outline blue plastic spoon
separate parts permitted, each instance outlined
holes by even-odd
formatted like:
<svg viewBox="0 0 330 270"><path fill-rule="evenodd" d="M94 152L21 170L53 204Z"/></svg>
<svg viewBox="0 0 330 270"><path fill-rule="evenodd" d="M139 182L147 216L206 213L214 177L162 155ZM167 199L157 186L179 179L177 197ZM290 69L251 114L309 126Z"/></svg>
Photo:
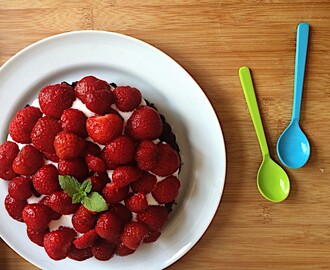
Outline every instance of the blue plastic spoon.
<svg viewBox="0 0 330 270"><path fill-rule="evenodd" d="M294 94L292 116L291 122L279 138L277 144L277 153L280 160L286 167L294 169L302 167L308 161L310 154L310 145L308 139L301 129L299 125L301 104L303 88L308 42L309 29L309 25L303 22L298 25L297 30L296 53L295 71L294 88Z"/></svg>

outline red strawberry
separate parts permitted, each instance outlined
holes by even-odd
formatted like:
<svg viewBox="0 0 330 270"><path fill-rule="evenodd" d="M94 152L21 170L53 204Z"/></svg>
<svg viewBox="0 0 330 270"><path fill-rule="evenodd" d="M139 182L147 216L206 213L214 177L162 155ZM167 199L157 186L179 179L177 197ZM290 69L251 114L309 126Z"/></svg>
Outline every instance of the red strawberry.
<svg viewBox="0 0 330 270"><path fill-rule="evenodd" d="M85 233L78 238L73 241L73 245L74 244L76 248L81 249L88 248L86 247L91 247L94 243L98 237L97 233L96 233L95 229L93 229Z"/></svg>
<svg viewBox="0 0 330 270"><path fill-rule="evenodd" d="M158 164L152 170L151 168L151 172L157 175L162 176L167 176L171 174L172 174L179 169L180 165L180 159L179 154L168 144L160 143L157 145L160 152L160 156Z"/></svg>
<svg viewBox="0 0 330 270"><path fill-rule="evenodd" d="M94 244L92 247L92 252L94 256L97 260L106 261L112 258L114 254L115 250L115 246L104 239L98 239Z"/></svg>
<svg viewBox="0 0 330 270"><path fill-rule="evenodd" d="M88 153L85 157L85 161L88 167L91 171L102 173L102 172L106 172L107 168L106 162L100 158Z"/></svg>
<svg viewBox="0 0 330 270"><path fill-rule="evenodd" d="M52 193L45 202L45 204L55 211L64 215L72 214L76 211L79 206L79 204L72 204L72 199L68 194L63 191L59 191L59 192Z"/></svg>
<svg viewBox="0 0 330 270"><path fill-rule="evenodd" d="M119 136L115 138L108 144L107 144L104 150L104 154L110 162L120 165L129 163L130 162L134 159L134 154L135 152L134 147L134 143L129 137L125 136Z"/></svg>
<svg viewBox="0 0 330 270"><path fill-rule="evenodd" d="M55 151L53 144L55 136L61 131L61 126L58 120L48 116L43 116L45 117L40 118L35 125L32 130L31 135L31 140L34 146L39 150L45 152L54 153Z"/></svg>
<svg viewBox="0 0 330 270"><path fill-rule="evenodd" d="M110 92L112 90L111 89L108 83L93 76L87 76L78 81L75 87L76 96L84 103L86 103L87 98L88 94L90 94L100 90L105 90Z"/></svg>
<svg viewBox="0 0 330 270"><path fill-rule="evenodd" d="M80 249L76 248L73 244L72 246L71 244L68 256L68 258L78 261L82 261L92 257L93 256L92 249L90 247L82 249Z"/></svg>
<svg viewBox="0 0 330 270"><path fill-rule="evenodd" d="M52 231L46 234L44 238L44 246L45 250L48 255L48 256L54 260L59 260L63 259L67 257L69 253L71 244L76 235L76 233L73 229L65 227L60 227L60 229Z"/></svg>
<svg viewBox="0 0 330 270"><path fill-rule="evenodd" d="M90 137L96 142L104 145L108 143L113 139L118 136L121 135L123 128L123 121L121 117L115 114L111 113L103 116L92 116L87 119L86 126L87 131Z"/></svg>
<svg viewBox="0 0 330 270"><path fill-rule="evenodd" d="M168 212L166 208L162 206L150 206L142 213L138 213L137 216L137 220L145 224L148 228L148 230L153 231L157 231L161 229L164 225L166 221L168 216Z"/></svg>
<svg viewBox="0 0 330 270"><path fill-rule="evenodd" d="M160 203L161 204L163 204L171 202L177 197L180 186L180 182L177 177L173 176L169 176L163 180L159 182L158 182L156 187L152 192L152 194L156 201Z"/></svg>
<svg viewBox="0 0 330 270"><path fill-rule="evenodd" d="M121 240L124 245L130 249L135 250L136 250L146 236L147 234L147 229L145 225L139 222L132 221L125 225L124 230L121 236Z"/></svg>
<svg viewBox="0 0 330 270"><path fill-rule="evenodd" d="M0 145L0 178L1 178L5 180L9 180L15 177L17 175L16 174L12 168L12 165L15 158L19 152L19 149L16 143L8 141Z"/></svg>
<svg viewBox="0 0 330 270"><path fill-rule="evenodd" d="M68 132L73 133L80 137L85 138L88 136L86 129L86 124L87 118L83 112L79 110L71 108L64 110L63 114L61 116L60 120L61 126L63 130Z"/></svg>
<svg viewBox="0 0 330 270"><path fill-rule="evenodd" d="M27 227L27 234L30 240L34 243L42 247L43 247L44 236L48 233L49 233L49 228L48 228L41 230L33 230L29 227Z"/></svg>
<svg viewBox="0 0 330 270"><path fill-rule="evenodd" d="M40 109L32 106L28 106L17 112L15 116L12 120L9 126L9 133L13 140L19 143L30 143L31 141L30 135L33 128L38 119L42 116Z"/></svg>
<svg viewBox="0 0 330 270"><path fill-rule="evenodd" d="M86 141L85 154L89 154L88 153L94 156L100 157L101 153L101 151L100 147L96 144L90 141Z"/></svg>
<svg viewBox="0 0 330 270"><path fill-rule="evenodd" d="M123 187L135 181L141 177L142 173L142 171L135 167L129 166L120 166L113 171L112 178L112 182L118 187Z"/></svg>
<svg viewBox="0 0 330 270"><path fill-rule="evenodd" d="M106 150L106 147L104 147L101 152L101 156L103 160L104 160L106 164L108 169L112 170L116 169L119 165L115 163L110 160L109 156L105 150Z"/></svg>
<svg viewBox="0 0 330 270"><path fill-rule="evenodd" d="M106 90L97 90L97 91L90 93L86 96L86 101L85 103L87 108L91 111L97 114L102 115L103 115L112 111L111 106L114 102L114 97L113 92Z"/></svg>
<svg viewBox="0 0 330 270"><path fill-rule="evenodd" d="M54 162L58 163L59 159L59 157L55 154L57 153L47 152L43 152L43 154L46 159L51 161Z"/></svg>
<svg viewBox="0 0 330 270"><path fill-rule="evenodd" d="M110 180L107 174L108 173L95 173L94 175L90 177L90 178L92 185L92 191L94 191L98 192L102 191L105 186Z"/></svg>
<svg viewBox="0 0 330 270"><path fill-rule="evenodd" d="M48 228L48 223L52 220L51 215L51 210L48 206L41 204L36 203L32 203L25 206L22 213L23 219L26 224L30 229L35 230L44 230Z"/></svg>
<svg viewBox="0 0 330 270"><path fill-rule="evenodd" d="M159 114L156 110L148 106L141 106L136 109L128 120L125 131L126 135L127 135L138 141L141 140L153 140L157 138L162 134L163 124Z"/></svg>
<svg viewBox="0 0 330 270"><path fill-rule="evenodd" d="M43 165L44 161L42 154L35 147L31 145L25 145L20 151L14 160L13 163L12 167L14 171L18 174L23 175L31 175L33 174Z"/></svg>
<svg viewBox="0 0 330 270"><path fill-rule="evenodd" d="M24 208L27 204L26 200L17 200L13 198L8 194L5 199L5 207L9 215L14 219L18 221L23 222L22 212Z"/></svg>
<svg viewBox="0 0 330 270"><path fill-rule="evenodd" d="M75 95L74 91L71 86L65 83L60 83L62 84L49 85L43 88L40 92L38 97L41 110L45 114L59 119L61 116L64 110L71 107L73 102L75 99Z"/></svg>
<svg viewBox="0 0 330 270"><path fill-rule="evenodd" d="M116 204L111 204L108 211L117 215L122 220L123 224L127 223L127 222L131 221L132 217L132 213L127 207L120 203L114 203Z"/></svg>
<svg viewBox="0 0 330 270"><path fill-rule="evenodd" d="M127 208L133 212L137 213L142 212L147 209L148 205L148 202L145 195L142 193L138 193L125 200L125 204Z"/></svg>
<svg viewBox="0 0 330 270"><path fill-rule="evenodd" d="M32 181L33 185L36 191L40 193L40 194L44 194L49 195L57 191L61 190L59 183L58 176L58 172L55 166L51 164L50 164L42 166L34 175L33 174Z"/></svg>
<svg viewBox="0 0 330 270"><path fill-rule="evenodd" d="M135 252L135 250L130 249L127 247L122 243L120 243L116 248L115 254L119 256L126 256L131 254Z"/></svg>
<svg viewBox="0 0 330 270"><path fill-rule="evenodd" d="M153 175L147 172L143 172L142 176L137 180L129 184L134 192L136 193L140 192L146 194L151 192L156 186L157 180L156 176Z"/></svg>
<svg viewBox="0 0 330 270"><path fill-rule="evenodd" d="M113 92L115 96L115 103L118 109L122 111L131 111L138 107L140 105L142 96L141 97L141 92L137 89L136 88L132 88L129 86L120 86L115 88Z"/></svg>
<svg viewBox="0 0 330 270"><path fill-rule="evenodd" d="M96 223L97 217L89 212L83 205L82 206L81 204L72 217L72 222L74 229L80 233L85 233L93 229Z"/></svg>
<svg viewBox="0 0 330 270"><path fill-rule="evenodd" d="M154 242L160 237L161 233L158 231L150 231L144 239L143 242L146 243L150 243Z"/></svg>
<svg viewBox="0 0 330 270"><path fill-rule="evenodd" d="M83 139L76 135L72 133L70 133L66 131L61 131L63 132L58 133L55 138L54 141L54 145L55 151L57 155L60 159L68 160L77 158L83 156L85 148L85 142Z"/></svg>
<svg viewBox="0 0 330 270"><path fill-rule="evenodd" d="M88 173L88 168L84 161L77 159L79 160L60 160L58 164L58 171L60 175L69 175L74 177L81 181L82 181L87 178L89 171Z"/></svg>
<svg viewBox="0 0 330 270"><path fill-rule="evenodd" d="M25 200L31 197L32 195L32 190L31 181L29 178L23 177L16 177L11 180L8 187L8 192L10 196L17 200Z"/></svg>
<svg viewBox="0 0 330 270"><path fill-rule="evenodd" d="M99 217L96 224L95 229L98 235L112 243L114 243L116 240L120 235L123 229L123 225L122 221L116 214L109 212L103 212Z"/></svg>
<svg viewBox="0 0 330 270"><path fill-rule="evenodd" d="M154 168L157 164L159 160L160 154L160 152L157 146L151 141L142 141L137 147L135 155L135 159L137 162L137 166L141 169L147 171L148 171Z"/></svg>
<svg viewBox="0 0 330 270"><path fill-rule="evenodd" d="M60 218L63 215L59 213L50 208L51 212L51 218L52 220L56 220ZM48 206L47 204L49 200L49 196L45 196L37 203L42 204Z"/></svg>

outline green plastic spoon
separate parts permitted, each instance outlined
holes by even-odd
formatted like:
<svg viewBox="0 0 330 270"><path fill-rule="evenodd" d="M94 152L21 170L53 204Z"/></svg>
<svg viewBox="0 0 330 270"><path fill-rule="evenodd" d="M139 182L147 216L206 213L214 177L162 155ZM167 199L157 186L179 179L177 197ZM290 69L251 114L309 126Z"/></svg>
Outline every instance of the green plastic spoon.
<svg viewBox="0 0 330 270"><path fill-rule="evenodd" d="M274 202L280 202L284 200L288 197L290 190L290 182L288 176L284 170L276 163L271 159L262 123L254 90L251 76L249 68L244 66L239 69L239 75L243 90L248 106L251 116L256 132L259 142L263 158L263 160L259 168L257 178L257 185L260 193L268 200Z"/></svg>

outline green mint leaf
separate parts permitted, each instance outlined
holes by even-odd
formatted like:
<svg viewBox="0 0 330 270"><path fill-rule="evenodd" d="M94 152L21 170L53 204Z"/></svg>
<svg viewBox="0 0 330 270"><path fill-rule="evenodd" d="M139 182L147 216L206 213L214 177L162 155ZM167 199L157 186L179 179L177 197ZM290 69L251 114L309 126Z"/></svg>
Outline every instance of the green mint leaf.
<svg viewBox="0 0 330 270"><path fill-rule="evenodd" d="M87 194L83 192L81 192L73 194L72 198L72 202L73 204L82 202L83 200L87 195Z"/></svg>
<svg viewBox="0 0 330 270"><path fill-rule="evenodd" d="M86 180L81 184L80 190L84 192L88 193L90 192L92 188L92 184L90 179Z"/></svg>
<svg viewBox="0 0 330 270"><path fill-rule="evenodd" d="M78 180L71 176L67 175L59 175L59 183L62 189L72 198L75 193L79 193L81 184L80 183Z"/></svg>
<svg viewBox="0 0 330 270"><path fill-rule="evenodd" d="M82 202L83 206L89 210L96 212L99 212L104 211L108 209L106 202L102 196L99 193L95 192L91 192L89 195L84 198L83 198Z"/></svg>

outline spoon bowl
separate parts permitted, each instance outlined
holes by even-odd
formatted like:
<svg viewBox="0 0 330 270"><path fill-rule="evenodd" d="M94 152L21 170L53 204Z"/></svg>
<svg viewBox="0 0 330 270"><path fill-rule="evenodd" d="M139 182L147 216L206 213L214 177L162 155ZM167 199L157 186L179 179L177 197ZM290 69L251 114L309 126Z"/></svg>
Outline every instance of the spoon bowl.
<svg viewBox="0 0 330 270"><path fill-rule="evenodd" d="M310 145L308 140L306 136L300 127L298 121L292 121L282 134L278 140L277 146L277 150L280 161L287 167L293 169L299 168L305 165L309 158L310 154Z"/></svg>
<svg viewBox="0 0 330 270"><path fill-rule="evenodd" d="M288 197L290 190L290 182L288 176L284 170L267 155L264 159L258 171L257 180L257 184L259 191L264 197L270 201L275 202L280 202L284 200Z"/></svg>

